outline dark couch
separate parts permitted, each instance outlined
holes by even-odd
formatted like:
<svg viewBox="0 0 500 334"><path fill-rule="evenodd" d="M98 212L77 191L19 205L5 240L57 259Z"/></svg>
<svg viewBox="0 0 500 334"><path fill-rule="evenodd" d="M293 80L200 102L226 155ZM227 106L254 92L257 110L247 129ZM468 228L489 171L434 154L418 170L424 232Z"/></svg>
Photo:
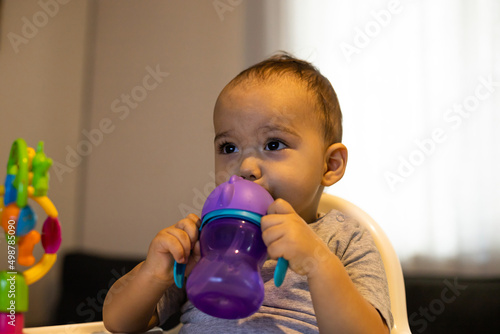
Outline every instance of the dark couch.
<svg viewBox="0 0 500 334"><path fill-rule="evenodd" d="M428 277L405 277L408 316L412 333L440 334L447 333L500 333L500 278L478 279L451 277L432 278ZM123 259L109 258L83 253L71 253L64 256L63 271L63 285L62 294L57 309L56 318L52 320L53 324L81 323L102 320L102 307L106 294L113 283L120 277L139 263L142 259ZM167 324L163 328L169 328L171 324Z"/></svg>
<svg viewBox="0 0 500 334"><path fill-rule="evenodd" d="M102 308L106 294L114 282L141 262L141 259L110 258L84 253L70 253L65 256L63 262L62 292L55 315L54 324L60 324L90 322L102 320Z"/></svg>
<svg viewBox="0 0 500 334"><path fill-rule="evenodd" d="M500 333L500 278L472 278L450 277L445 278L413 277L405 277L405 283L409 323L413 334L422 333L430 334L457 333Z"/></svg>

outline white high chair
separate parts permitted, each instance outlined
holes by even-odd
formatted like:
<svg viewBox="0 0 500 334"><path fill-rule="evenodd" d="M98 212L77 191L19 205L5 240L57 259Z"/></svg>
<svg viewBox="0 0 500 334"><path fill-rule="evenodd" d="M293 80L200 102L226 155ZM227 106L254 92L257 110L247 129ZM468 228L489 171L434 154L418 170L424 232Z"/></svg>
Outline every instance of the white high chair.
<svg viewBox="0 0 500 334"><path fill-rule="evenodd" d="M391 334L411 334L408 322L404 281L400 262L396 253L389 239L381 228L368 214L352 203L339 197L325 193L323 194L317 211L326 213L332 209L338 210L358 221L362 225L370 232L374 240L375 244L381 255L387 277L391 304L391 310L394 320L394 324L391 330Z"/></svg>

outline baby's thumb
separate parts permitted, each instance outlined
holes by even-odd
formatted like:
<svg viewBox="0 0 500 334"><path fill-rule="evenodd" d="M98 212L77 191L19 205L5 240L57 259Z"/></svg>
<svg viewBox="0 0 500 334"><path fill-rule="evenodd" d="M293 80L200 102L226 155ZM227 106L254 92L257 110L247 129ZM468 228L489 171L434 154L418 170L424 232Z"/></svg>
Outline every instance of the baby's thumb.
<svg viewBox="0 0 500 334"><path fill-rule="evenodd" d="M199 239L198 241L196 241L195 245L192 251L192 255L196 263L197 262L199 261L201 257L200 243Z"/></svg>
<svg viewBox="0 0 500 334"><path fill-rule="evenodd" d="M189 275L192 270L194 267L199 261L201 257L200 242L198 241L197 240L190 254L189 260L186 267L186 275Z"/></svg>
<svg viewBox="0 0 500 334"><path fill-rule="evenodd" d="M268 207L267 212L268 215L275 214L288 214L295 213L295 211L291 205L286 201L280 198L278 198Z"/></svg>

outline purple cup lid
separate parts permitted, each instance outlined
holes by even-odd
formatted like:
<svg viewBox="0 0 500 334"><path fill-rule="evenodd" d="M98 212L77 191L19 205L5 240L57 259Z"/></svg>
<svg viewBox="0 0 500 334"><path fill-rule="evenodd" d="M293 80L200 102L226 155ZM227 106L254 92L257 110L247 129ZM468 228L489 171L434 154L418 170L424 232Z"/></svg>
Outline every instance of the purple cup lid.
<svg viewBox="0 0 500 334"><path fill-rule="evenodd" d="M216 187L208 197L202 209L202 219L207 214L216 210L227 209L234 209L247 211L256 213L262 216L266 215L268 206L274 201L271 195L261 186L251 181L246 180L236 175L230 177L229 181L223 183Z"/></svg>

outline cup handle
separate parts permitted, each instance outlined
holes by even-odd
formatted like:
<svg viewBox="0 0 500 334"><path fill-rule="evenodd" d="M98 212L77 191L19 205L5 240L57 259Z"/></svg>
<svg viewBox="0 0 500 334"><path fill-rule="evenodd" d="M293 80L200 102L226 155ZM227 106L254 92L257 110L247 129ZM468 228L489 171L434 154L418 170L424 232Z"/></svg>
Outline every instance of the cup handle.
<svg viewBox="0 0 500 334"><path fill-rule="evenodd" d="M182 288L184 283L184 278L186 266L186 264L178 263L175 260L173 271L174 281L176 285L178 288Z"/></svg>
<svg viewBox="0 0 500 334"><path fill-rule="evenodd" d="M274 274L274 282L276 287L280 287L282 284L284 280L288 267L289 261L283 258L279 258L277 262L277 263Z"/></svg>

